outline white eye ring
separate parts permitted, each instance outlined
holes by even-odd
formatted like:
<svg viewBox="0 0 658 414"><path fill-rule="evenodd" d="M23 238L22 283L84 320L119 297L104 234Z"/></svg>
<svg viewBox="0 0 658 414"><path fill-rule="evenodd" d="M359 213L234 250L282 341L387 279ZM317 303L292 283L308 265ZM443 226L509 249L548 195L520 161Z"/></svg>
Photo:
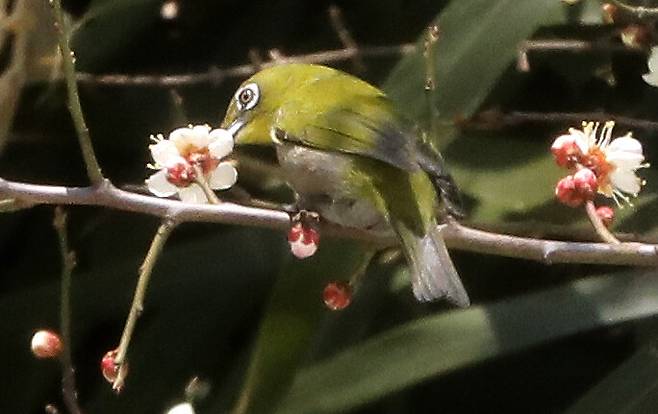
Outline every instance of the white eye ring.
<svg viewBox="0 0 658 414"><path fill-rule="evenodd" d="M251 109L255 107L259 100L260 94L258 85L254 83L250 83L241 88L236 92L235 97L236 102L238 109L242 111Z"/></svg>

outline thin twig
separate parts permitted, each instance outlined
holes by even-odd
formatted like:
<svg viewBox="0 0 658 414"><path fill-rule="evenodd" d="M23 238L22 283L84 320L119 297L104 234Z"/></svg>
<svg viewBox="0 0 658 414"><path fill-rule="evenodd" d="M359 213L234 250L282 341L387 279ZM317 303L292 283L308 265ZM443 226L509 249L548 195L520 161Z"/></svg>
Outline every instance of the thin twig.
<svg viewBox="0 0 658 414"><path fill-rule="evenodd" d="M221 202L213 191L203 173L202 169L199 166L195 165L193 166L195 173L195 184L199 186L203 191L206 198L210 204L216 205L221 203Z"/></svg>
<svg viewBox="0 0 658 414"><path fill-rule="evenodd" d="M462 128L467 128L493 130L499 129L505 127L516 127L520 125L531 123L541 123L570 124L579 125L584 120L600 121L601 122L613 120L616 124L640 130L658 131L658 122L601 112L571 113L573 112L531 112L519 111L503 112L497 109L491 109L480 112L473 117L467 120L460 120L458 124Z"/></svg>
<svg viewBox="0 0 658 414"><path fill-rule="evenodd" d="M289 214L283 211L248 207L228 202L217 205L204 205L183 203L178 201L136 194L118 189L106 181L103 185L95 187L71 187L38 185L14 182L0 179L0 197L15 198L34 204L60 204L98 206L174 219L178 222L209 222L264 227L288 232L290 224ZM658 266L658 245L631 242L614 245L603 243L581 243L544 240L512 236L472 229L455 222L449 222L444 232L444 237L449 247L481 253L540 261L548 264L555 263L610 264L616 265ZM324 224L321 229L322 234L328 237L341 237L360 240L384 247L397 244L396 237L377 235L367 231Z"/></svg>
<svg viewBox="0 0 658 414"><path fill-rule="evenodd" d="M342 13L339 7L335 5L331 5L328 10L331 25L346 51L347 50L352 50L357 51L358 47L356 42L347 28L343 18ZM359 54L353 54L352 59L354 67L357 72L362 72L366 69L364 61Z"/></svg>
<svg viewBox="0 0 658 414"><path fill-rule="evenodd" d="M225 79L238 78L245 78L253 74L262 68L266 68L285 63L320 63L327 64L349 60L356 57L371 58L397 56L410 54L416 52L416 47L412 42L399 45L362 47L357 49L342 49L321 51L313 53L291 56L284 56L278 51L272 50L268 51L269 61L262 62L260 66L252 64L247 64L226 68L211 67L207 72L188 73L173 75L139 75L107 74L101 75L89 73L77 73L76 77L79 82L93 84L129 86L177 87L204 84L220 85Z"/></svg>
<svg viewBox="0 0 658 414"><path fill-rule="evenodd" d="M439 112L435 102L436 80L436 65L435 54L436 44L439 38L439 27L436 25L432 25L427 28L424 44L425 76L425 82L424 86L429 116L429 129L432 141L438 139L438 132Z"/></svg>
<svg viewBox="0 0 658 414"><path fill-rule="evenodd" d="M49 0L53 7L55 20L55 26L57 30L59 46L62 56L62 64L68 96L68 105L75 128L85 165L88 177L93 185L97 185L101 184L103 180L103 176L95 154L87 126L85 122L84 117L80 103L75 71L74 56L69 44L70 40L69 36L70 28L64 16L61 5L61 0Z"/></svg>
<svg viewBox="0 0 658 414"><path fill-rule="evenodd" d="M585 208L589 219L591 223L596 232L603 241L607 243L615 244L619 244L621 243L608 229L603 222L599 216L596 211L596 207L593 201L590 200L585 203Z"/></svg>
<svg viewBox="0 0 658 414"><path fill-rule="evenodd" d="M638 18L642 18L646 16L653 17L658 16L658 8L654 7L634 6L628 4L619 0L612 0L614 4L627 11L636 14Z"/></svg>
<svg viewBox="0 0 658 414"><path fill-rule="evenodd" d="M60 295L60 331L63 347L60 357L60 362L62 366L62 388L63 400L70 413L75 414L82 414L82 410L79 406L77 398L77 391L75 381L75 373L72 361L71 350L72 343L71 336L71 280L72 272L75 266L75 258L74 253L69 250L67 231L67 215L61 206L56 206L54 214L53 225L58 235L60 252L62 260Z"/></svg>
<svg viewBox="0 0 658 414"><path fill-rule="evenodd" d="M157 230L143 263L140 268L139 276L130 310L124 328L114 361L117 368L118 375L113 384L113 389L118 392L122 389L125 379L126 370L121 368L126 360L126 356L132 337L136 323L143 309L144 299L152 271L163 248L169 236L178 223L172 219L165 219Z"/></svg>
<svg viewBox="0 0 658 414"><path fill-rule="evenodd" d="M489 232L499 233L532 238L564 240L585 241L599 241L600 239L590 224L555 224L533 221L522 221L524 222L492 223L485 223L471 222L465 225L472 228ZM653 244L658 243L658 237L654 236L634 233L616 233L616 237L621 241L633 241Z"/></svg>
<svg viewBox="0 0 658 414"><path fill-rule="evenodd" d="M518 47L517 56L517 69L522 72L527 72L531 70L529 62L528 54L532 52L551 53L582 53L587 52L591 53L598 52L607 54L620 52L629 53L641 53L640 50L629 48L621 44L610 42L579 40L581 39L532 39L521 42Z"/></svg>

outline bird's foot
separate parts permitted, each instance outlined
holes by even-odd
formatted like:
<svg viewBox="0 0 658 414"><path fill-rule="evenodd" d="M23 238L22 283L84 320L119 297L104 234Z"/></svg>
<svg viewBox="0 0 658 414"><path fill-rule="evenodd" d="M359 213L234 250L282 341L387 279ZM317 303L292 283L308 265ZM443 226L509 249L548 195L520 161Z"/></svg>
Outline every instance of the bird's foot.
<svg viewBox="0 0 658 414"><path fill-rule="evenodd" d="M296 209L293 205L289 205L290 210L286 210L291 216L291 223L301 223L304 225L312 225L317 226L320 221L320 217L319 213L312 211L302 209L302 210Z"/></svg>

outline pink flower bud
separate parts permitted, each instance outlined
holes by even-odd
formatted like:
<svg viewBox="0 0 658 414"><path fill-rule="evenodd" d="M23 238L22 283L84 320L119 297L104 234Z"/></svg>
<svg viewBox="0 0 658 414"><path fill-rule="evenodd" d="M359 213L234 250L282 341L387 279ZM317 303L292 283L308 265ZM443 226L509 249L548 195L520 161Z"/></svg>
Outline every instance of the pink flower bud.
<svg viewBox="0 0 658 414"><path fill-rule="evenodd" d="M598 182L597 178L595 174L592 170L586 168L582 168L576 172L573 176L574 183L575 189L581 196L585 200L589 200L593 199L596 192L598 188Z"/></svg>
<svg viewBox="0 0 658 414"><path fill-rule="evenodd" d="M614 215L615 217L614 211L613 209L607 206L601 206L596 209L596 213L598 217L599 217L606 227L610 226L614 220Z"/></svg>
<svg viewBox="0 0 658 414"><path fill-rule="evenodd" d="M576 207L582 204L584 200L581 196L579 192L576 191L575 182L573 176L570 175L561 179L556 186L555 193L558 200L562 203L568 206L572 207Z"/></svg>
<svg viewBox="0 0 658 414"><path fill-rule="evenodd" d="M561 167L571 168L576 164L578 157L582 155L580 148L577 144L574 135L563 135L558 137L557 137L551 147L551 151L554 156L556 164Z"/></svg>
<svg viewBox="0 0 658 414"><path fill-rule="evenodd" d="M317 250L319 244L320 238L319 232L315 228L305 226L300 222L298 222L293 224L288 233L288 241L290 245L291 251L297 258L303 259L312 256Z"/></svg>
<svg viewBox="0 0 658 414"><path fill-rule="evenodd" d="M54 358L59 356L62 351L63 346L60 337L54 332L47 330L38 330L33 336L31 340L31 352L38 358Z"/></svg>
<svg viewBox="0 0 658 414"><path fill-rule="evenodd" d="M101 360L100 367L104 378L110 383L114 383L122 370L122 376L125 377L127 373L128 365L125 360L121 365L117 365L115 361L116 357L118 351L116 349L107 352ZM116 389L117 393L121 391L120 389Z"/></svg>
<svg viewBox="0 0 658 414"><path fill-rule="evenodd" d="M350 305L352 297L352 288L349 283L342 281L333 281L326 285L323 292L323 300L327 308L333 311L342 310Z"/></svg>

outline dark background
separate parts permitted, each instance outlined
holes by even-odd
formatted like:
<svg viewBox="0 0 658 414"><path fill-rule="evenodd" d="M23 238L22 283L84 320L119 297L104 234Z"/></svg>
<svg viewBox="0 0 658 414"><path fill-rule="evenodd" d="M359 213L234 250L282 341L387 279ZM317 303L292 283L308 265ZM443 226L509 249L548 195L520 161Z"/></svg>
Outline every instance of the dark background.
<svg viewBox="0 0 658 414"><path fill-rule="evenodd" d="M449 313L446 304L422 305L414 301L400 263L372 264L352 306L344 312L323 314L309 350L290 349L302 354L303 368L330 361L325 380L348 387L363 367L345 370L331 381L333 357L420 320L455 329L439 336L425 358L449 361L426 377L414 377L414 368L398 373L386 363L377 366L383 377L409 376L412 380L341 405L317 406L308 412L404 413L409 412L560 412L587 396L602 403L616 393L630 411L641 412L655 396L656 373L627 388L636 371L625 374L624 366L640 357L639 367L652 368L655 328L652 319L657 312L655 270L594 266L544 264L455 251L453 256L476 308ZM237 399L256 338L260 321L268 315L270 291L291 265L284 234L262 229L188 223L177 229L158 264L130 352L130 373L124 393L115 396L97 368L102 355L118 343L140 264L158 223L155 218L98 208L71 207L69 235L78 260L73 282L73 354L81 404L87 413L158 413L185 398L185 385L196 375L210 387L207 395L194 400L199 412L227 412ZM248 50L258 50L265 60L269 49L277 48L288 56L342 47L326 14L331 3L337 5L358 45L393 45L415 42L448 1L180 1L178 18L167 22L158 15L162 3L154 0L126 1L65 1L65 7L80 24L72 35L78 71L96 74L182 74L249 63ZM515 125L469 124L441 146L464 192L471 224L566 239L579 239L586 226L583 213L555 203L552 184L564 173L551 165L549 149L553 137L580 123L566 120ZM579 113L597 111L657 121L658 91L642 81L648 51L624 49L617 34L623 25L582 25L600 6L593 1L565 13L559 24L538 24L532 38L585 39L603 43L603 52L530 53L531 71L520 74L511 59L482 94L481 110ZM1 412L35 413L51 402L62 408L58 363L33 359L29 349L30 336L39 328L58 329L60 261L50 205L0 216L0 352L5 362L0 398ZM119 186L140 186L147 175L148 136L189 122L217 124L241 77L175 88L179 104L168 87L80 83L81 100L97 154L106 176ZM26 83L14 122L0 156L0 177L45 184L85 185L86 179L60 80L34 79ZM423 100L423 90L402 93L409 79L423 78L423 65L400 63L400 56L365 60L365 70L357 71L351 61L331 64L391 90L402 102L414 93ZM500 40L502 55L519 16L513 2L500 1L501 10L451 25L446 41L461 45L464 56L487 56L468 40L482 17L497 19L487 37ZM623 210L616 230L656 238L655 172L645 171L649 182L635 209ZM279 186L261 187L248 170L240 180L252 193L279 197L286 192ZM657 159L656 129L636 130L649 160ZM486 60L470 72L448 73L455 84L462 83L464 89L488 69ZM395 368L413 336L399 343L381 342L383 356L389 352ZM263 370L264 385L296 373L297 365L283 366L281 372ZM288 396L297 401L323 394L322 383L310 383L304 393ZM456 111L443 115L447 124L461 115L457 101L440 103ZM342 401L341 387L327 387L326 399ZM321 308L319 289L301 293ZM479 314L486 315L486 331L472 329ZM610 388L595 388L606 376ZM606 82L602 73L614 75L615 83ZM485 348L468 347L482 339ZM633 126L621 125L617 136ZM331 265L322 269L331 280ZM415 113L422 124L427 113ZM652 31L654 22L642 20Z"/></svg>

